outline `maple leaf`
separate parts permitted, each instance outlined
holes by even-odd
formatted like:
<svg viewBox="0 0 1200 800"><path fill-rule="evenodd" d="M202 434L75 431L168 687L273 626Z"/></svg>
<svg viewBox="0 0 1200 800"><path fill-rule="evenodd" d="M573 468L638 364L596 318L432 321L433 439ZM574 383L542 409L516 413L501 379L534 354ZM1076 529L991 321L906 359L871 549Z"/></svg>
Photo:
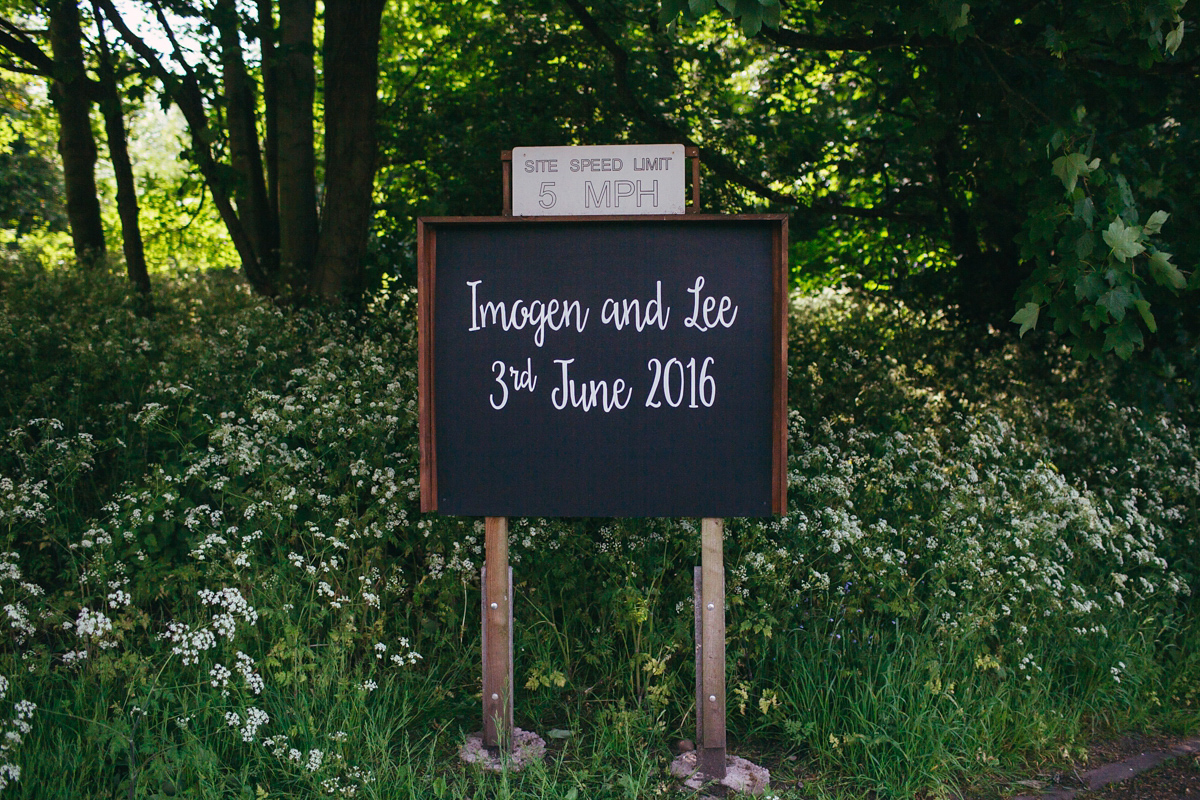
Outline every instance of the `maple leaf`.
<svg viewBox="0 0 1200 800"><path fill-rule="evenodd" d="M1023 337L1026 332L1036 327L1040 310L1040 306L1036 303L1032 302L1028 302L1019 310L1014 315L1010 321L1021 325L1018 336Z"/></svg>
<svg viewBox="0 0 1200 800"><path fill-rule="evenodd" d="M1116 218L1102 234L1104 241L1112 250L1112 254L1122 263L1144 252L1146 248L1138 241L1141 231L1137 226L1126 226L1122 219Z"/></svg>
<svg viewBox="0 0 1200 800"><path fill-rule="evenodd" d="M1143 231L1148 235L1153 235L1159 233L1163 224L1166 222L1170 215L1164 211L1160 210L1153 213L1143 227Z"/></svg>
<svg viewBox="0 0 1200 800"><path fill-rule="evenodd" d="M1161 251L1157 251L1150 256L1149 263L1151 274L1160 285L1169 286L1176 289L1184 289L1186 281L1181 271L1174 265L1170 263L1171 254Z"/></svg>

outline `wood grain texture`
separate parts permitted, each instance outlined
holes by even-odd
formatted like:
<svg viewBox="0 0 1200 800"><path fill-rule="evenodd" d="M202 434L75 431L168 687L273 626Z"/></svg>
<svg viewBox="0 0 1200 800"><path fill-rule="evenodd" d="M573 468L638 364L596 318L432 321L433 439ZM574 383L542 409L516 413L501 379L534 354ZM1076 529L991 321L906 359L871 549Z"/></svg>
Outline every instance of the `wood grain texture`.
<svg viewBox="0 0 1200 800"><path fill-rule="evenodd" d="M691 160L691 175L692 179L691 194L691 203L687 211L689 213L700 214L700 161L698 148L687 148L686 154Z"/></svg>
<svg viewBox="0 0 1200 800"><path fill-rule="evenodd" d="M783 516L787 510L787 455L788 371L787 348L788 343L787 316L789 304L788 223L786 217L772 236L773 258L775 271L774 278L773 339L776 349L773 355L774 375L772 406L772 441L773 445L772 464L772 511Z"/></svg>
<svg viewBox="0 0 1200 800"><path fill-rule="evenodd" d="M421 512L437 511L436 435L434 393L434 321L436 228L426 225L423 220L418 219L417 237L418 297L418 397Z"/></svg>
<svg viewBox="0 0 1200 800"><path fill-rule="evenodd" d="M513 701L511 572L508 563L508 520L504 517L487 517L485 521L485 565L482 579L483 593L483 642L482 665L483 687L483 737L485 746L507 748L512 730Z"/></svg>
<svg viewBox="0 0 1200 800"><path fill-rule="evenodd" d="M501 155L502 165L502 214L507 217L512 216L512 150L503 150Z"/></svg>
<svg viewBox="0 0 1200 800"><path fill-rule="evenodd" d="M694 633L696 733L695 741L702 744L704 739L703 664L703 593L702 568L696 565L693 569Z"/></svg>
<svg viewBox="0 0 1200 800"><path fill-rule="evenodd" d="M726 732L725 656L725 596L723 558L723 520L714 518L704 518L701 523L702 617L703 638L702 642L703 700L704 721L702 738L698 743L702 770L711 778L725 778Z"/></svg>

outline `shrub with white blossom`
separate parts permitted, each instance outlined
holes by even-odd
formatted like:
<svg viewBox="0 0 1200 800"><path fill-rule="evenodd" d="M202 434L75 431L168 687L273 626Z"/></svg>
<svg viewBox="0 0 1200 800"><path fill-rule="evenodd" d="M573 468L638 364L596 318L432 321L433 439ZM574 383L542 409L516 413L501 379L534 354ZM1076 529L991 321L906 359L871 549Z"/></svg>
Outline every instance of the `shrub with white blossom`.
<svg viewBox="0 0 1200 800"><path fill-rule="evenodd" d="M5 633L0 668L28 704L15 710L0 752L0 782L55 774L56 741L75 740L96 782L242 789L243 775L267 794L353 796L401 771L400 747L429 747L428 764L452 759L451 740L478 722L479 568L483 560L483 522L419 513L415 298L399 293L361 311L284 310L203 275L167 282L153 319L139 317L120 285L101 276L72 276L13 266L13 279L0 287L0 383L9 388L0 422L0 599ZM1200 663L1164 656L1196 632L1190 616L1200 518L1200 435L1191 398L1170 412L1123 402L1103 370L1088 372L1053 352L1034 359L998 334L975 339L943 318L833 292L795 300L792 319L788 514L773 520L729 520L726 537L731 728L739 737L772 736L835 768L884 739L846 719L810 720L788 678L818 653L861 672L905 637L921 639L917 654L963 649L963 675L952 676L949 658L920 655L923 697L958 705L990 731L983 693L1046 706L1087 695L1101 714L1118 714L1153 697L1185 706L1200 702ZM699 525L693 520L513 520L509 535L516 582L518 712L529 727L582 713L585 726L622 728L643 752L690 728L692 588ZM952 758L989 764L997 747L977 741ZM1053 734L1027 734L1017 749L1059 746ZM385 718L388 732L372 739L366 731Z"/></svg>

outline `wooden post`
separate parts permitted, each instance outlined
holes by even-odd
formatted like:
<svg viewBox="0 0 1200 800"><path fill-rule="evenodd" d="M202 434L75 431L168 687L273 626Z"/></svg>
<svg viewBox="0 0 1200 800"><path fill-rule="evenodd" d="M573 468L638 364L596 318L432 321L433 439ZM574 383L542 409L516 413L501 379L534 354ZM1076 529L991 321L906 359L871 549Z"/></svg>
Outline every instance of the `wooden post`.
<svg viewBox="0 0 1200 800"><path fill-rule="evenodd" d="M701 525L701 559L700 616L701 626L697 670L700 675L700 694L697 699L698 723L697 741L699 770L709 779L720 780L726 777L726 706L725 683L725 600L722 541L723 521L716 518L703 518Z"/></svg>
<svg viewBox="0 0 1200 800"><path fill-rule="evenodd" d="M511 571L508 562L508 522L506 517L487 517L485 524L485 563L481 580L483 636L482 651L483 718L483 744L490 749L509 749L513 722L512 583Z"/></svg>
<svg viewBox="0 0 1200 800"><path fill-rule="evenodd" d="M502 216L512 216L512 150L503 150L501 154L502 164Z"/></svg>
<svg viewBox="0 0 1200 800"><path fill-rule="evenodd" d="M692 180L691 189L691 198L690 203L685 209L685 213L700 213L700 161L699 148L694 146L689 146L685 148L685 158L691 160L691 176Z"/></svg>

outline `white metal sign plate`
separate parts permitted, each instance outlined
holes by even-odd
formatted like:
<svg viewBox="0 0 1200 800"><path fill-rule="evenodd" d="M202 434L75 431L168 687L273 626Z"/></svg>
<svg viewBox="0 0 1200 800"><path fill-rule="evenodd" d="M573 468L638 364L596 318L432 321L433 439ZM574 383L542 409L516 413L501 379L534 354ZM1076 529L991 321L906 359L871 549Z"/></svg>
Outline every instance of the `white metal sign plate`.
<svg viewBox="0 0 1200 800"><path fill-rule="evenodd" d="M683 145L612 145L607 146L551 147L520 147L513 150L512 209L514 216L650 214L681 214L685 212L685 153Z"/></svg>

